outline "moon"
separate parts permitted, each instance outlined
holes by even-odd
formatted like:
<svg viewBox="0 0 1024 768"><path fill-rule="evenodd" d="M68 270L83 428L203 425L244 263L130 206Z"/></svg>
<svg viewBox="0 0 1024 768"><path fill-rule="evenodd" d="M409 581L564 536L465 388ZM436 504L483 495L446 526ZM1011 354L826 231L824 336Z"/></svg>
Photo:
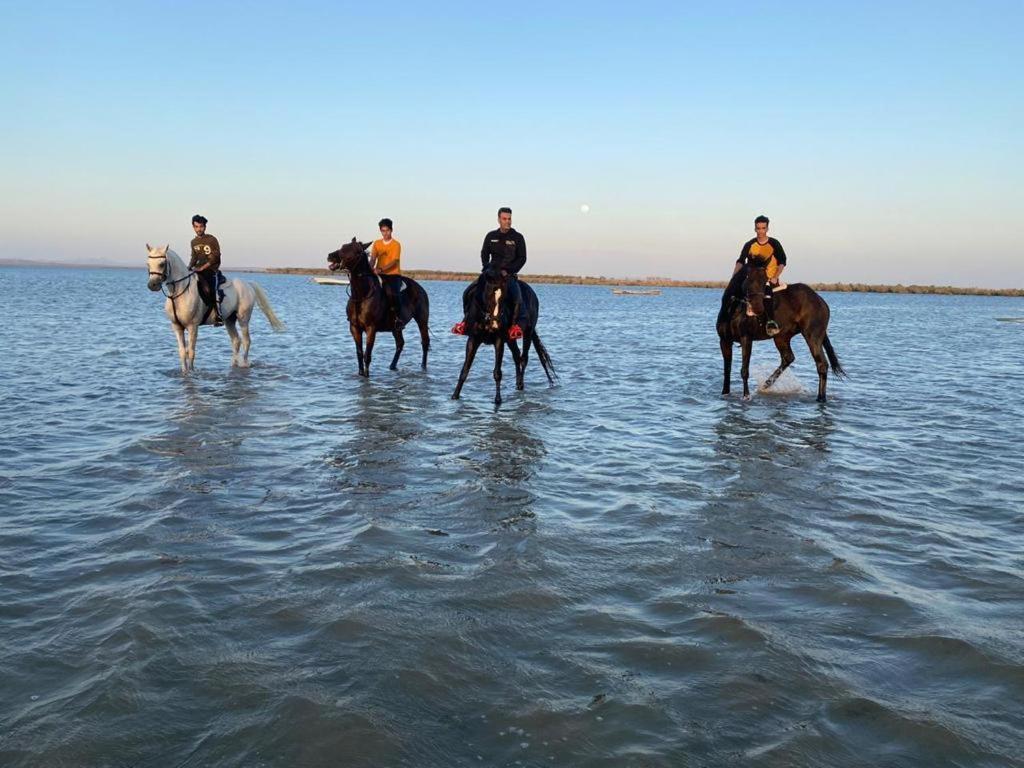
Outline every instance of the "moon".
<svg viewBox="0 0 1024 768"><path fill-rule="evenodd" d="M590 205L585 203L584 203L580 205L580 209L581 213L587 214L590 210Z"/></svg>

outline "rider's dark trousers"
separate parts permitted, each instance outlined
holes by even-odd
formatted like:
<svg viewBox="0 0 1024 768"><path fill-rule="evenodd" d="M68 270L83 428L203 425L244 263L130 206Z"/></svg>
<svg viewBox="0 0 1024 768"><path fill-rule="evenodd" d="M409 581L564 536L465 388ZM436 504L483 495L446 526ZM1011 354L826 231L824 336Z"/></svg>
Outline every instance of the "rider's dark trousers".
<svg viewBox="0 0 1024 768"><path fill-rule="evenodd" d="M207 304L216 305L218 271L213 269L207 269L196 273L199 280L198 285L201 296Z"/></svg>
<svg viewBox="0 0 1024 768"><path fill-rule="evenodd" d="M381 275L380 278L385 295L394 313L396 318L401 319L401 308L400 303L403 281L401 275Z"/></svg>

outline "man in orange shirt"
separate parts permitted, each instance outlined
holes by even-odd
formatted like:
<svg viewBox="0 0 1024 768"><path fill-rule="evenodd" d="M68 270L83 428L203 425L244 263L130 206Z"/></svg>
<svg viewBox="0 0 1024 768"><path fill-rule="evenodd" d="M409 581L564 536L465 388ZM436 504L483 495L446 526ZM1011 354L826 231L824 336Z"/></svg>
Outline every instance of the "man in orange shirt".
<svg viewBox="0 0 1024 768"><path fill-rule="evenodd" d="M382 218L379 223L381 238L373 242L370 253L370 266L380 277L383 289L395 318L395 330L401 330L404 326L401 316L401 292L403 283L400 269L401 247L400 242L392 237L393 223L390 218Z"/></svg>

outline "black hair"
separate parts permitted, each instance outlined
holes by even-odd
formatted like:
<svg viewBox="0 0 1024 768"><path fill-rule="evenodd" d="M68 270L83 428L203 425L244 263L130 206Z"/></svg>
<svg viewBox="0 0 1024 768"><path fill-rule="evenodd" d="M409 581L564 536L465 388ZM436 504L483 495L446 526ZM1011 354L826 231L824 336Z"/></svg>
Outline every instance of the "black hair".
<svg viewBox="0 0 1024 768"><path fill-rule="evenodd" d="M755 225L762 223L767 225L770 223L768 217L762 214L756 217L754 221Z"/></svg>
<svg viewBox="0 0 1024 768"><path fill-rule="evenodd" d="M207 218L201 215L197 214L192 217L192 224L198 223L202 223L200 224L206 225L208 222Z"/></svg>
<svg viewBox="0 0 1024 768"><path fill-rule="evenodd" d="M505 206L498 209L498 214L499 216L504 213L508 213L511 217L512 213L512 209L509 207Z"/></svg>
<svg viewBox="0 0 1024 768"><path fill-rule="evenodd" d="M378 228L387 227L390 229L393 229L393 221L389 218L382 218L378 223Z"/></svg>

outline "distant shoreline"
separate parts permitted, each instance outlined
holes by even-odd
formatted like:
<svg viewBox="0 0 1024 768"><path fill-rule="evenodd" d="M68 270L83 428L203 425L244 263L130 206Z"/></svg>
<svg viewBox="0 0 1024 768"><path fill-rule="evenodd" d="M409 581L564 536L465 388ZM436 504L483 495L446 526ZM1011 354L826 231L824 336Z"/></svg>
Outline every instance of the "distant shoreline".
<svg viewBox="0 0 1024 768"><path fill-rule="evenodd" d="M924 285L886 285L855 283L809 283L813 290L827 292L957 295L1024 297L1024 289L998 289ZM615 278L600 276L549 275L543 274L522 274L521 277L529 283L602 286L636 286L653 287L725 289L727 281L708 281L678 280L667 278ZM417 280L469 282L477 278L479 273L413 269L402 272L407 276ZM325 268L297 268L283 267L258 270L266 273L279 274L321 276L336 274Z"/></svg>
<svg viewBox="0 0 1024 768"><path fill-rule="evenodd" d="M926 285L835 283L808 283L815 291L897 294L967 295L980 296L1024 297L1024 289L1008 288L1003 289ZM721 290L727 285L726 281L679 280L667 278L616 278L612 277L534 274L523 274L522 278L531 283L546 284L602 286L637 286L667 288L699 288ZM62 268L139 269L145 265L99 264L78 264L12 259L0 259L0 266ZM450 281L467 283L477 278L480 273L414 269L404 271L405 275L418 280ZM236 272L320 276L335 275L326 268L298 267L257 268L238 267L228 271Z"/></svg>

